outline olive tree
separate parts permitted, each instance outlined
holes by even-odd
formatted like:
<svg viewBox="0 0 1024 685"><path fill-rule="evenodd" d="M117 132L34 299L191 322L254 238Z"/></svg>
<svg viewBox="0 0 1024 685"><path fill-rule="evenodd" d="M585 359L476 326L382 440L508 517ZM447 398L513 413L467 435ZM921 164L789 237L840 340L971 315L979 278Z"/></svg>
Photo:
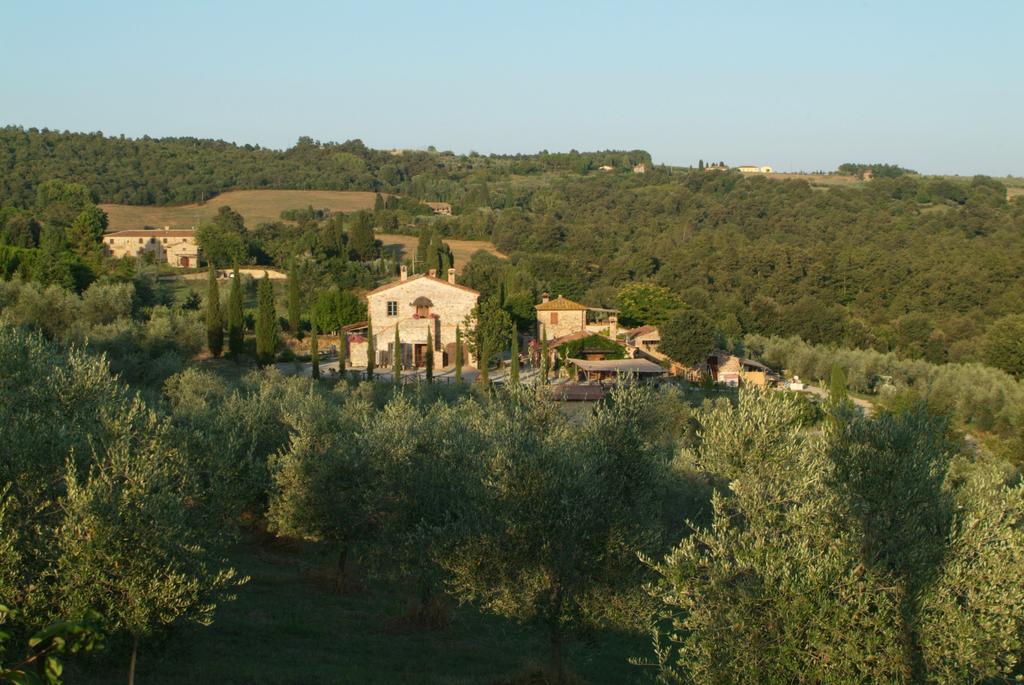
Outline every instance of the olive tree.
<svg viewBox="0 0 1024 685"><path fill-rule="evenodd" d="M445 558L452 590L463 600L476 601L488 611L542 626L548 635L551 677L564 682L563 648L570 631L625 620L615 609L623 604L614 600L627 589L639 587L643 569L635 552L656 547L660 486L664 480L669 457L662 444L648 438L660 433L651 426L653 393L638 388L616 391L610 404L597 409L581 426L570 422L537 389L516 385L496 394L486 407L485 434L490 446L477 520L482 529Z"/></svg>

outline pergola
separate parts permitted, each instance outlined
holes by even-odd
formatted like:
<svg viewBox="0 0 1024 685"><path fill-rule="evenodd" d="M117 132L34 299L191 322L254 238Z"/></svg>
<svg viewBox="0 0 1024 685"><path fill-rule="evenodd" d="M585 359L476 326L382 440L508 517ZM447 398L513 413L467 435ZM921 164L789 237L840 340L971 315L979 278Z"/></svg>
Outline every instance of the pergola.
<svg viewBox="0 0 1024 685"><path fill-rule="evenodd" d="M587 381L614 379L624 376L634 376L639 379L647 380L663 376L667 373L665 368L651 361L642 359L587 360L583 359L569 358L567 361L573 364L585 377Z"/></svg>

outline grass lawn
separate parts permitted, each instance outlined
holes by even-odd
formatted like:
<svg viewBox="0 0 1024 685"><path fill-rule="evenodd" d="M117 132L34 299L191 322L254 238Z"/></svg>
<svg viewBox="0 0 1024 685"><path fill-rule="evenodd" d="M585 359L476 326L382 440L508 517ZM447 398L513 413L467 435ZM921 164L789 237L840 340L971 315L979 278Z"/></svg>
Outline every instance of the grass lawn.
<svg viewBox="0 0 1024 685"><path fill-rule="evenodd" d="M220 607L210 628L181 626L164 639L141 646L137 677L139 685L156 685L217 683L221 685L326 683L381 684L402 683L445 684L508 683L538 669L546 658L546 642L542 631L480 613L467 605L456 610L454 624L438 631L406 628L401 620L406 611L406 594L379 581L357 594L338 595L317 575L323 563L314 550L299 554L248 544L239 547L231 562L251 580L238 591L238 600ZM651 647L646 635L600 634L590 646L573 640L567 652L567 666L587 683L653 683L653 671L628 664L630 656L649 657ZM124 644L111 643L98 664L70 669L66 682L94 685L123 681L129 651Z"/></svg>

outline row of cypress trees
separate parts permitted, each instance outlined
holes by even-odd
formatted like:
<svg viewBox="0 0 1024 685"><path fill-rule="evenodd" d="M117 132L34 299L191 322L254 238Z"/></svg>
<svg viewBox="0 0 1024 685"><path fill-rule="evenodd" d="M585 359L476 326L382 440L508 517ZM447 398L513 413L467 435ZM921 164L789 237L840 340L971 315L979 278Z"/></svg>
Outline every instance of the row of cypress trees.
<svg viewBox="0 0 1024 685"><path fill-rule="evenodd" d="M208 272L208 288L205 313L208 347L212 356L219 357L224 351L225 326L227 333L227 344L229 356L236 357L244 351L245 328L240 279L237 264L233 269L233 274L227 307L226 327L214 265L210 264ZM273 291L269 280L265 274L258 287L258 304L256 322L256 349L257 357L262 364L272 360L277 345L278 327L273 300Z"/></svg>

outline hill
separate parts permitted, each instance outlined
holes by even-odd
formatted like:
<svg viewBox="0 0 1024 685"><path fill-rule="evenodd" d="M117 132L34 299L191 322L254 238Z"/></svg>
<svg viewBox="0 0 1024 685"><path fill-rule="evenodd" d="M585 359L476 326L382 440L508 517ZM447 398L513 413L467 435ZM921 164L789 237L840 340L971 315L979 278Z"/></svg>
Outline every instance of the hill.
<svg viewBox="0 0 1024 685"><path fill-rule="evenodd" d="M213 218L221 207L228 206L242 214L248 227L253 228L261 223L279 221L282 210L302 208L309 206L319 209L325 208L335 212L350 212L373 209L376 193L360 191L272 190L227 191L202 204L172 205L167 206L149 205L133 205L104 203L99 206L107 213L109 220L109 230L136 229L148 226L153 227L189 228Z"/></svg>

